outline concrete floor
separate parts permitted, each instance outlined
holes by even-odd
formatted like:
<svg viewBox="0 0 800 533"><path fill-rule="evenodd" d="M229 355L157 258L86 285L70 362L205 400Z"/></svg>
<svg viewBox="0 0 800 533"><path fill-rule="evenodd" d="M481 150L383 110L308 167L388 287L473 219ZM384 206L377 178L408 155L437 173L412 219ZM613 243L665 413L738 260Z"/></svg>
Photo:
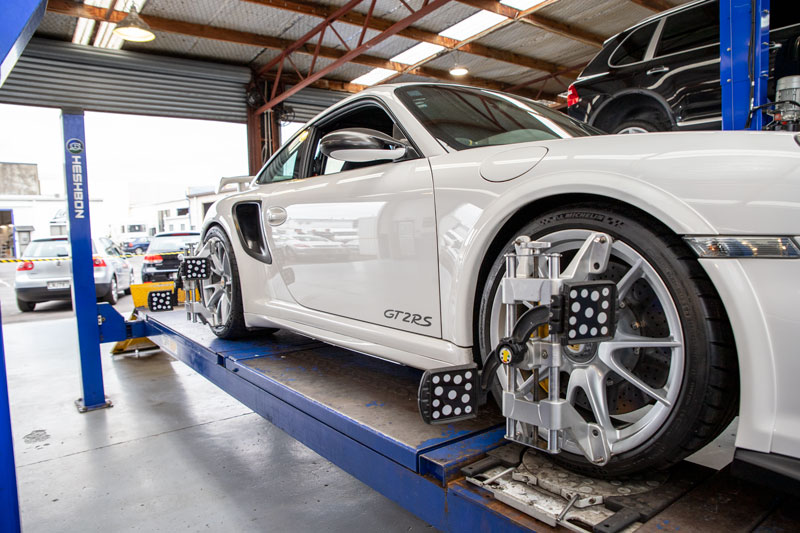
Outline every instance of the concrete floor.
<svg viewBox="0 0 800 533"><path fill-rule="evenodd" d="M162 352L143 358L111 356L104 345L105 390L114 403L114 408L79 415L72 402L79 396L79 376L75 324L72 318L49 318L49 311L30 314L38 320L4 325L17 470L23 528L26 533L71 531L387 531L433 531L433 528L296 441L185 366ZM63 317L64 309L57 309L53 314Z"/></svg>
<svg viewBox="0 0 800 533"><path fill-rule="evenodd" d="M96 531L355 531L434 531L430 526L316 454L165 353L139 358L109 355L110 344L102 347L106 392L114 403L114 408L80 415L72 404L80 394L76 331L73 312L68 301L39 305L34 313L18 313L13 298L13 270L0 264L0 289L22 519L25 532ZM719 469L732 460L735 422L718 439L689 459ZM130 296L120 299L116 309L125 315L133 309Z"/></svg>

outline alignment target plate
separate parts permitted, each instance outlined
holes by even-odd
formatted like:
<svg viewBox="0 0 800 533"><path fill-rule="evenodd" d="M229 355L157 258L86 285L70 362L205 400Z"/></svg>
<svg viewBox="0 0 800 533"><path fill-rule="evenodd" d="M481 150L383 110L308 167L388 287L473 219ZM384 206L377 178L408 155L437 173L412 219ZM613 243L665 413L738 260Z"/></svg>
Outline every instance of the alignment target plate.
<svg viewBox="0 0 800 533"><path fill-rule="evenodd" d="M448 423L459 420L475 417L478 404L478 391L479 387L478 372L475 364L449 367L425 371L421 380L418 396L420 412L424 421L430 424Z"/></svg>
<svg viewBox="0 0 800 533"><path fill-rule="evenodd" d="M563 289L565 318L563 344L578 344L610 340L614 336L616 324L616 284L610 281L591 281L576 283L565 283Z"/></svg>

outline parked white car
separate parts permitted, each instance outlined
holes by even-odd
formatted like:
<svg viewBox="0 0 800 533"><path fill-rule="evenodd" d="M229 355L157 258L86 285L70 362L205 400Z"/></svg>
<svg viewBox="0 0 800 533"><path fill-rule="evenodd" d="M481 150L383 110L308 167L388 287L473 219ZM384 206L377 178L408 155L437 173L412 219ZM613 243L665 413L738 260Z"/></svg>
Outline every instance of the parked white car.
<svg viewBox="0 0 800 533"><path fill-rule="evenodd" d="M37 303L56 300L71 300L72 265L70 243L67 237L50 237L32 240L22 257L25 261L17 266L14 286L19 310L25 312L33 312ZM129 295L133 277L133 268L123 256L118 246L107 237L92 238L93 268L96 294L97 298L116 305L121 291Z"/></svg>
<svg viewBox="0 0 800 533"><path fill-rule="evenodd" d="M800 285L800 147L794 134L740 132L669 133L622 137L601 135L587 126L523 98L488 90L441 84L406 84L375 87L350 97L315 118L270 159L247 190L222 199L209 212L201 232L215 274L203 284L204 302L215 334L232 339L249 328L283 328L425 370L477 362L482 367L514 323L505 320L547 300L504 305L502 292L505 258L518 235L549 243L549 252L561 253L561 275L577 281L610 280L617 286L614 338L593 342L554 344L547 329L526 340L525 367L501 365L492 384L498 402L512 385L518 401L529 400L538 387L557 400L536 405L524 416L515 410L511 437L534 445L550 429L557 438L551 446L561 462L586 473L616 475L669 466L708 443L739 414L737 448L755 453L767 467L776 456L800 465L800 387L796 386ZM288 244L297 233L311 234L343 227L358 237L347 242L358 254L301 254ZM585 264L598 243L607 243L611 255ZM564 280L544 273L556 288ZM556 410L565 418L544 420Z"/></svg>

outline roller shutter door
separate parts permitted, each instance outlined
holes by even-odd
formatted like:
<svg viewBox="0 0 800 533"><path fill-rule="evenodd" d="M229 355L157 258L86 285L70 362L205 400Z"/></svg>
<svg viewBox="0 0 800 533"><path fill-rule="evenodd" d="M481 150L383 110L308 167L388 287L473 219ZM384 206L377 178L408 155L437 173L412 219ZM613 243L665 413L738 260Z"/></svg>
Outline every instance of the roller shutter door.
<svg viewBox="0 0 800 533"><path fill-rule="evenodd" d="M231 122L247 122L246 86L250 80L251 72L249 68L118 50L108 50L39 38L34 38L28 45L0 91L0 102L4 103L67 108L78 108L95 111L217 120Z"/></svg>

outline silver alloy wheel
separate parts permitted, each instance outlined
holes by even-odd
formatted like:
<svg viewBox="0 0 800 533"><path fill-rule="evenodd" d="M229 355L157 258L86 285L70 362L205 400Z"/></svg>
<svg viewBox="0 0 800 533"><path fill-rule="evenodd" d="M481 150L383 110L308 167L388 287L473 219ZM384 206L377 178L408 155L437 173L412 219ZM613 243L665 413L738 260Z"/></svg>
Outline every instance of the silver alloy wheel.
<svg viewBox="0 0 800 533"><path fill-rule="evenodd" d="M649 130L646 129L638 126L630 126L628 127L623 129L616 133L621 134L632 134L649 133Z"/></svg>
<svg viewBox="0 0 800 533"><path fill-rule="evenodd" d="M211 312L215 321L214 326L220 326L226 324L230 316L232 299L232 275L229 257L223 242L217 237L211 237L206 244L209 248L210 254L211 278L202 282L202 296L205 307Z"/></svg>
<svg viewBox="0 0 800 533"><path fill-rule="evenodd" d="M118 284L115 276L112 276L110 284L111 284L110 291L110 295L112 303L116 303L118 300Z"/></svg>
<svg viewBox="0 0 800 533"><path fill-rule="evenodd" d="M628 304L618 310L618 325L615 337L610 341L573 347L564 351L562 374L568 374L568 378L562 376L562 385L566 383L566 399L574 405L581 400L586 410L605 429L612 455L617 455L641 445L654 435L666 421L677 399L683 378L684 362L684 347L682 327L676 306L665 283L647 260L624 242L617 240L613 243L611 261L627 269L617 283L619 302L625 302L638 282L637 291L650 290L659 306L651 306L650 312L660 307L657 319L662 321L669 334L655 338L636 333L641 328ZM559 231L535 238L536 240L552 242L550 250L566 256L580 247L591 232L587 230L576 229ZM648 400L647 404L629 412L615 413L610 407L608 390L621 384L631 387ZM669 362L661 387L650 386L630 362L650 355ZM495 347L504 333L505 311L499 290L492 296L490 342ZM562 449L573 454L583 455L576 442L566 439ZM502 385L507 382L502 365L497 377ZM527 378L517 371L518 388Z"/></svg>

